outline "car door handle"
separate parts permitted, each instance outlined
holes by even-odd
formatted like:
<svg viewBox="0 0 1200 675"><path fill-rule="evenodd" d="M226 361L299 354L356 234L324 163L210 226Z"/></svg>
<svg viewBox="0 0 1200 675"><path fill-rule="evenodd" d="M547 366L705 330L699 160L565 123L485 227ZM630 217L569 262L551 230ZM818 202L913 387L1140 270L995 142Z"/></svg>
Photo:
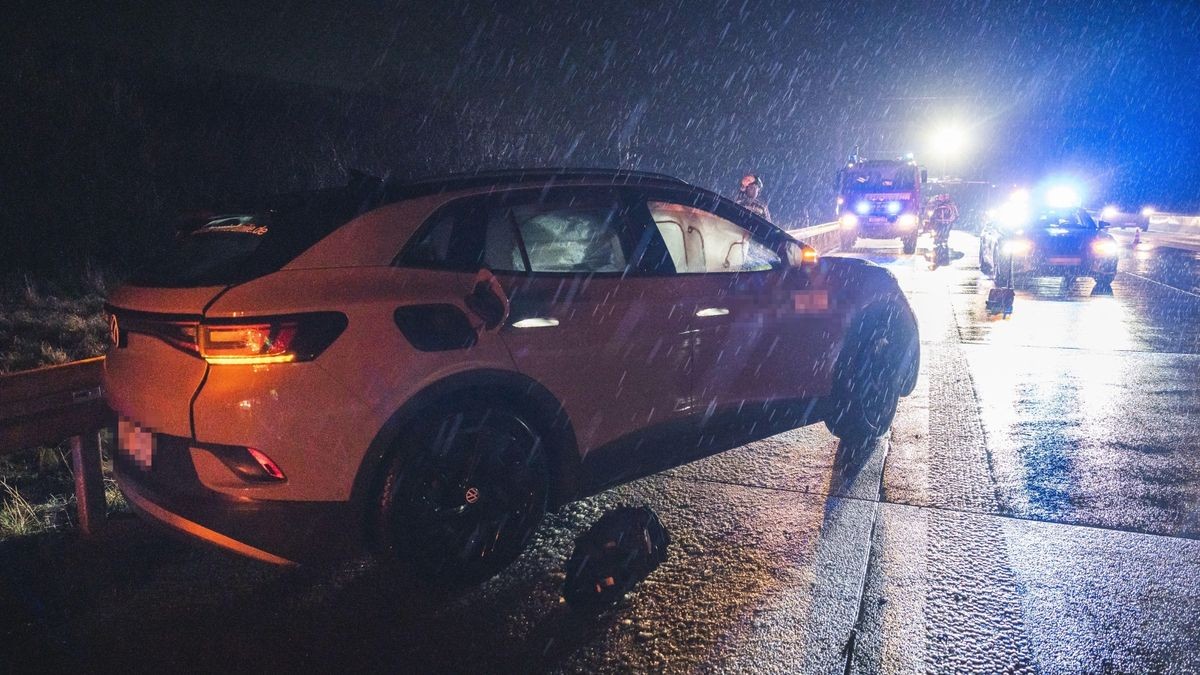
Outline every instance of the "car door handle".
<svg viewBox="0 0 1200 675"><path fill-rule="evenodd" d="M694 312L696 317L709 317L724 316L730 313L729 309L720 307L707 307Z"/></svg>
<svg viewBox="0 0 1200 675"><path fill-rule="evenodd" d="M527 317L514 322L510 325L515 328L535 328L554 327L560 325L557 319L545 317Z"/></svg>

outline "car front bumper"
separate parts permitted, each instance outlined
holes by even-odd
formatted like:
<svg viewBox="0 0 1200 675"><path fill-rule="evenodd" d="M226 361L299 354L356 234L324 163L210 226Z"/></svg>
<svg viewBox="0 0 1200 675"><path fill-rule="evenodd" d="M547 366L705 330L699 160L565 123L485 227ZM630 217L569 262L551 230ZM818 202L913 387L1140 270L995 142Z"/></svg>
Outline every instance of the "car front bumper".
<svg viewBox="0 0 1200 675"><path fill-rule="evenodd" d="M1117 257L1104 258L1081 255L1048 255L1034 254L1023 256L1013 256L1013 273L1029 276L1096 276L1115 275L1117 268Z"/></svg>

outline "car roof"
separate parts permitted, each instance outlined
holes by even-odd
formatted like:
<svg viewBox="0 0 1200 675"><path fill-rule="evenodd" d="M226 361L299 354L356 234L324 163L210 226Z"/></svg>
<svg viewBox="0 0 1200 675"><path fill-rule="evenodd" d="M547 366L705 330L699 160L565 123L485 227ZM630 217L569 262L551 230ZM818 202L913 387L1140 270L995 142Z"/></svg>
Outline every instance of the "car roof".
<svg viewBox="0 0 1200 675"><path fill-rule="evenodd" d="M503 189L527 185L550 186L555 184L594 183L606 183L614 185L639 185L698 189L684 181L664 174L625 169L581 168L558 167L554 168L532 168L493 170L461 173L430 177L411 181L381 181L383 204L448 192L484 188Z"/></svg>

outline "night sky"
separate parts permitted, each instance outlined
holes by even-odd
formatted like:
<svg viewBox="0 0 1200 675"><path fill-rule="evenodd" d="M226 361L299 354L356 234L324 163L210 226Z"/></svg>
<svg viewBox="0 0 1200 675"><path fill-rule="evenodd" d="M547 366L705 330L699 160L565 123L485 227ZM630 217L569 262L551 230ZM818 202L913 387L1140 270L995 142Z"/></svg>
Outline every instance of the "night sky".
<svg viewBox="0 0 1200 675"><path fill-rule="evenodd" d="M859 144L866 154L914 153L935 169L974 179L1029 183L1051 173L1076 176L1091 201L1200 210L1200 114L1195 103L1200 82L1200 7L1193 3L1034 2L842 2L370 3L137 3L114 9L29 6L10 27L25 43L61 44L79 54L120 52L125 60L149 60L169 69L292 83L314 92L367 94L404 103L408 133L454 149L447 161L398 156L396 165L422 166L432 172L513 165L619 165L661 170L728 193L743 171L760 171L772 209L780 220L829 216L833 170ZM947 122L967 128L971 145L960 159L940 161L930 155L929 136ZM371 143L372 128L355 128L351 114L337 132L342 147ZM386 172L378 158L362 169Z"/></svg>

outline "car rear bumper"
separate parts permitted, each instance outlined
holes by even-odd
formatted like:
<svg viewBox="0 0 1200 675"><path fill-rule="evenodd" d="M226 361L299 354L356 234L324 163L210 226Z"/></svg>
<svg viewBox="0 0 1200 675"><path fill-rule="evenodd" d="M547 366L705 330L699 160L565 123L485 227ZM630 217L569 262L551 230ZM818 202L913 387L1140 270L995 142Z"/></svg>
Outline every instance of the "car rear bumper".
<svg viewBox="0 0 1200 675"><path fill-rule="evenodd" d="M317 502L287 501L233 496L208 490L196 479L188 439L159 436L154 467L147 470L120 453L113 463L118 485L129 502L141 516L188 536L244 556L276 565L288 565L337 559L354 555L364 550L364 528L350 502Z"/></svg>

